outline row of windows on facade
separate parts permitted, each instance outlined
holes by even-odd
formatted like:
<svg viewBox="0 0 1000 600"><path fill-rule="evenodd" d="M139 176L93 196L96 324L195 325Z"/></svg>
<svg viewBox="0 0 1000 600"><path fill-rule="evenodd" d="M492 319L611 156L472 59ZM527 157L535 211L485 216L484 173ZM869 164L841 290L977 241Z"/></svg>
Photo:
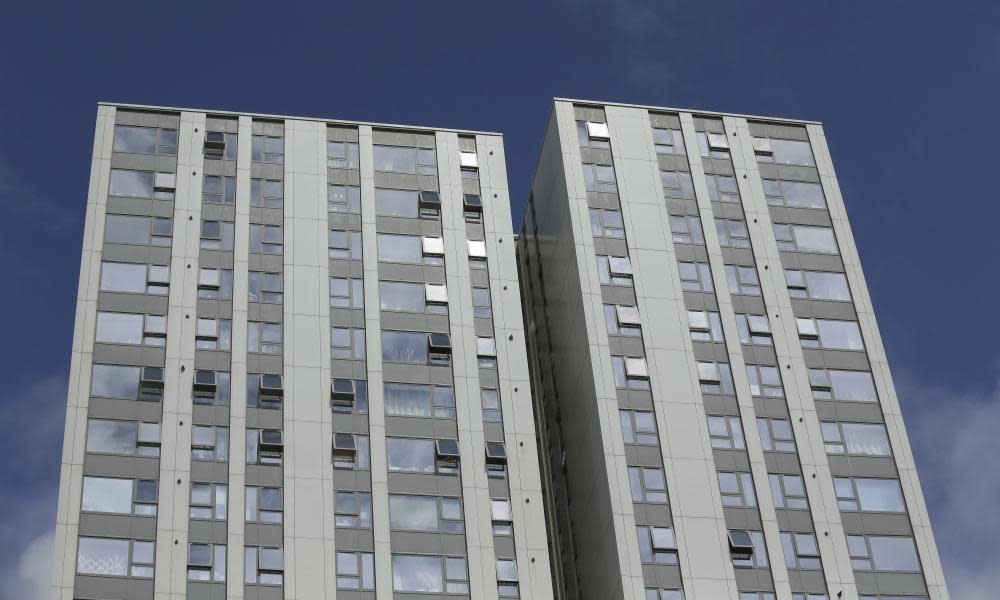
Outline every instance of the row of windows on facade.
<svg viewBox="0 0 1000 600"><path fill-rule="evenodd" d="M176 155L178 143L177 129L167 128L115 125L113 152L140 154ZM428 175L437 175L437 157L435 149L380 145L376 144L373 148L373 165L375 171ZM251 162L284 164L284 137L267 135L251 135ZM210 159L236 160L238 152L238 139L235 133L207 131L203 147L205 156ZM357 142L337 141L327 141L327 164L328 168L360 169L359 146ZM477 152L460 151L460 164L463 177L477 177L479 165Z"/></svg>
<svg viewBox="0 0 1000 600"><path fill-rule="evenodd" d="M816 166L809 142L775 137L753 136L752 143L757 162L799 166ZM607 124L603 122L576 120L578 140L581 147L596 149L611 149L610 132ZM652 139L657 154L687 155L681 129L654 126L652 130ZM726 134L706 131L695 131L700 156L708 158L725 159L730 158L730 145Z"/></svg>

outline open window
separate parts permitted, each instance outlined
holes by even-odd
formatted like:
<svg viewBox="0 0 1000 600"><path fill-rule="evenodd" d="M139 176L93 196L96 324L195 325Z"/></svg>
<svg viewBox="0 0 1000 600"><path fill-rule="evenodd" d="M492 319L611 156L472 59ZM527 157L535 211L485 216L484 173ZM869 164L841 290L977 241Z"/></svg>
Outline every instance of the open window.
<svg viewBox="0 0 1000 600"><path fill-rule="evenodd" d="M353 469L355 467L358 451L356 438L353 434L345 433L335 433L333 437L332 450L332 458L335 468Z"/></svg>
<svg viewBox="0 0 1000 600"><path fill-rule="evenodd" d="M748 560L753 556L754 550L754 543L748 531L744 530L730 530L728 533L728 538L730 550L733 559L740 560Z"/></svg>
<svg viewBox="0 0 1000 600"><path fill-rule="evenodd" d="M331 405L333 412L344 413L349 413L353 412L356 401L356 385L354 380L350 379L333 379L331 386Z"/></svg>
<svg viewBox="0 0 1000 600"><path fill-rule="evenodd" d="M206 157L222 159L226 146L226 135L222 132L206 132L204 144L204 154Z"/></svg>
<svg viewBox="0 0 1000 600"><path fill-rule="evenodd" d="M504 442L486 442L486 467L488 476L496 478L505 478L507 475L507 454Z"/></svg>
<svg viewBox="0 0 1000 600"><path fill-rule="evenodd" d="M139 399L154 401L162 399L164 380L164 371L162 367L154 367L148 366L141 369L140 374Z"/></svg>
<svg viewBox="0 0 1000 600"><path fill-rule="evenodd" d="M440 439L435 442L436 460L436 469L438 474L448 474L453 475L458 474L460 457L460 452L457 440L451 439Z"/></svg>
<svg viewBox="0 0 1000 600"><path fill-rule="evenodd" d="M429 363L433 365L446 366L451 364L452 345L449 334L441 333L432 333L428 335L428 355Z"/></svg>
<svg viewBox="0 0 1000 600"><path fill-rule="evenodd" d="M588 122L586 123L588 137L593 140L602 140L606 141L610 140L610 135L608 127L606 123L594 122Z"/></svg>

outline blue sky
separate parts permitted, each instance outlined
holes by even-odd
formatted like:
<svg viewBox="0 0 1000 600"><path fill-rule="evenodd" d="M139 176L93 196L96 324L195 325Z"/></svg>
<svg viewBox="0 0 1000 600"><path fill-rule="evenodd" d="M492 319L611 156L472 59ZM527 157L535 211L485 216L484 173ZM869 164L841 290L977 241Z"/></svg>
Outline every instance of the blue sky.
<svg viewBox="0 0 1000 600"><path fill-rule="evenodd" d="M38 3L10 3L0 25L0 193L0 262L7 292L0 295L8 342L0 347L5 384L0 394L1 452L9 459L0 463L0 597L34 600L47 575L58 475L65 394L96 101L104 100L504 131L515 218L518 223L552 97L561 96L815 119L824 123L894 374L954 599L996 598L995 541L1000 535L1000 470L995 459L1000 451L1000 354L992 344L999 334L995 308L1000 282L988 261L1000 255L995 154L988 147L1000 132L996 111L1000 100L1000 4L993 2L940 3L887 0L872 3L704 1L618 2L568 0L524 3L348 3L108 2L67 3L59 8Z"/></svg>

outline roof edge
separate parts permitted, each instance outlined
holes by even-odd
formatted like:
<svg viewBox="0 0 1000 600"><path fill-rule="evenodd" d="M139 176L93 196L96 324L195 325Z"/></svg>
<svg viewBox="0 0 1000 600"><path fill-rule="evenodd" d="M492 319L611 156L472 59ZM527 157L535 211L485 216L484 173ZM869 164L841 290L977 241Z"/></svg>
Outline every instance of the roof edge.
<svg viewBox="0 0 1000 600"><path fill-rule="evenodd" d="M740 113L729 113L716 111L671 107L666 107L605 101L555 97L553 102L568 102L576 104L586 104L632 108L661 111L690 113L698 115L705 115L725 117L735 117L780 123L823 125L820 121L744 114Z"/></svg>

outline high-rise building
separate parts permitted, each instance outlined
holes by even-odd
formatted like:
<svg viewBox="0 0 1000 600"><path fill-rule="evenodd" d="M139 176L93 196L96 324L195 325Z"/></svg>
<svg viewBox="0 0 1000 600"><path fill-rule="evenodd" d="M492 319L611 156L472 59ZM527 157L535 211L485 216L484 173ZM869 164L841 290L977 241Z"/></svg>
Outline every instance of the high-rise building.
<svg viewBox="0 0 1000 600"><path fill-rule="evenodd" d="M562 599L695 600L911 600L949 597L886 357L822 127L812 122L572 100L555 100L517 244L556 591Z"/></svg>
<svg viewBox="0 0 1000 600"><path fill-rule="evenodd" d="M62 600L230 599L551 598L552 588L502 138L493 133L102 103L98 108L76 315L56 534L53 597Z"/></svg>

